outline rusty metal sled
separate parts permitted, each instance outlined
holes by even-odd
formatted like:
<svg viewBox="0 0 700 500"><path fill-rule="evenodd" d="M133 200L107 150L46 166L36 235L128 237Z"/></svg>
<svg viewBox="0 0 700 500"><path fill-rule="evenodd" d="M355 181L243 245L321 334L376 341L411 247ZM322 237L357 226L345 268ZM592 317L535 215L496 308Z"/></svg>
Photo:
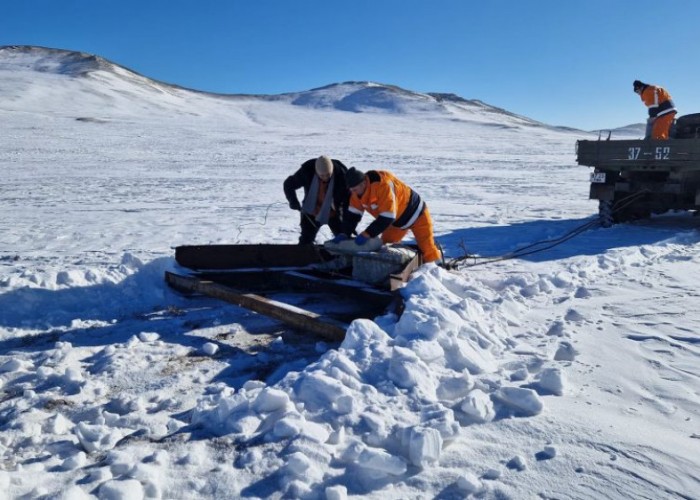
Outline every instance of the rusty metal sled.
<svg viewBox="0 0 700 500"><path fill-rule="evenodd" d="M186 270L182 274L166 271L164 280L173 288L186 293L199 293L226 301L281 321L293 327L336 341L343 339L349 322L360 317L372 318L387 311L401 312L402 305L401 298L397 291L421 263L420 254L414 251L398 260L387 257L386 253L362 253L351 256L333 255L319 245L294 245L250 244L235 245L180 246L175 249L176 262ZM321 312L308 311L304 304L314 301L323 308ZM329 313L331 303L342 306L335 316ZM365 269L371 269L369 280L357 275Z"/></svg>

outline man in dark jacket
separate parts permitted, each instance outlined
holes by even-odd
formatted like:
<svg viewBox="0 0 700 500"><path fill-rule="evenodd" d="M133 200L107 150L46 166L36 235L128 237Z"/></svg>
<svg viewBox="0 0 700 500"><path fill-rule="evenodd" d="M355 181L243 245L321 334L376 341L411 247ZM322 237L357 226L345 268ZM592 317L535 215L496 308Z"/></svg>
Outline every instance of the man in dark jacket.
<svg viewBox="0 0 700 500"><path fill-rule="evenodd" d="M315 159L305 161L298 170L284 181L284 192L290 208L301 212L300 222L301 232L299 239L299 244L313 244L321 225L328 224L334 236L342 232L341 214L348 208L349 191L346 184L345 175L347 168L342 162L325 156L321 156ZM296 190L304 188L304 198L301 204L297 198Z"/></svg>

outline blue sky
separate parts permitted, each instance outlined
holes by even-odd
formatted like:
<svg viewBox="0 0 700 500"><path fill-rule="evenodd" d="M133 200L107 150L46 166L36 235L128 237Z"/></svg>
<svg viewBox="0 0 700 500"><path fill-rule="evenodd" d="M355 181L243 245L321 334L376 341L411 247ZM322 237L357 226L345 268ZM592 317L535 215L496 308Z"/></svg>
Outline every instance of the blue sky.
<svg viewBox="0 0 700 500"><path fill-rule="evenodd" d="M644 121L647 112L632 88L634 78L664 86L671 92L680 114L700 112L699 82L697 26L700 21L700 2L693 0L588 0L584 1L562 0L246 0L17 0L4 3L0 20L0 45L36 45L94 53L152 78L200 90L225 93L270 94L299 91L348 80L368 80L391 84L419 92L449 92L494 105L554 125L565 125L585 129L610 128Z"/></svg>

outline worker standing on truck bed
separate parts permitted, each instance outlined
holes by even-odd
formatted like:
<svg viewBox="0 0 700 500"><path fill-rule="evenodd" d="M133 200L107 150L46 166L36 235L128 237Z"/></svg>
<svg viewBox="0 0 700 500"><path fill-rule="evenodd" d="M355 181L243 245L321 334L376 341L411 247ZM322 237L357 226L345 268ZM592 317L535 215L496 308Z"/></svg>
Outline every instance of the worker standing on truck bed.
<svg viewBox="0 0 700 500"><path fill-rule="evenodd" d="M658 140L664 140L669 138L669 134L670 128L676 115L675 105L669 93L663 87L647 84L635 79L633 83L633 88L635 93L639 94L641 99L648 108L649 116L647 123L647 128L645 139L650 138Z"/></svg>

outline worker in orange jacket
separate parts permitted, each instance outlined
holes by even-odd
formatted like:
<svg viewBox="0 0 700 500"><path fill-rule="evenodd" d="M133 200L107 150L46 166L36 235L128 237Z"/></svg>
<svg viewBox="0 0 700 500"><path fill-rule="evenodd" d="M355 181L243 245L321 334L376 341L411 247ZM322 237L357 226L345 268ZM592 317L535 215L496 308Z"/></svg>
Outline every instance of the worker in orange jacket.
<svg viewBox="0 0 700 500"><path fill-rule="evenodd" d="M649 116L647 123L647 132L645 138L650 138L660 140L668 139L670 129L676 115L675 105L670 95L664 88L657 86L644 83L636 79L633 83L633 88L635 93L639 94L641 99L648 108Z"/></svg>
<svg viewBox="0 0 700 500"><path fill-rule="evenodd" d="M413 233L425 263L440 260L440 253L434 241L432 221L427 205L415 191L388 171L369 170L366 174L354 168L350 168L346 174L346 182L351 194L347 211L343 218L343 234L336 236L333 241L338 242L348 238L355 230L366 210L376 219L356 236L355 243L361 246L369 239L381 235L382 243L393 243L401 241L409 230Z"/></svg>

